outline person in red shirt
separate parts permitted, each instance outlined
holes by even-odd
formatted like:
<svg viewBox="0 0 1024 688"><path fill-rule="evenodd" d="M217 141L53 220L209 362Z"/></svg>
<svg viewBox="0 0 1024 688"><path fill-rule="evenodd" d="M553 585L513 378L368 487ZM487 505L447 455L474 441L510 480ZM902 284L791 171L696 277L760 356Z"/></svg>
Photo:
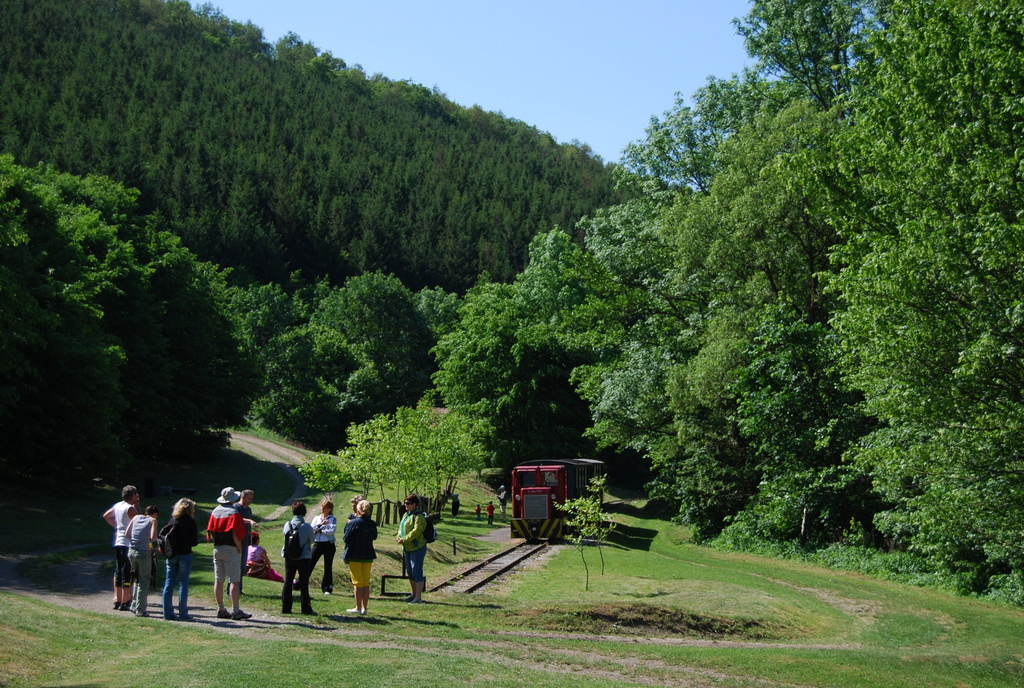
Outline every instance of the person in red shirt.
<svg viewBox="0 0 1024 688"><path fill-rule="evenodd" d="M486 509L488 520L488 525L493 525L493 521L495 509L493 502L488 502Z"/></svg>
<svg viewBox="0 0 1024 688"><path fill-rule="evenodd" d="M243 555L242 543L247 534L246 522L232 505L240 499L241 494L230 487L225 487L217 500L218 506L212 511L208 521L207 532L207 539L214 544L213 564L214 568L215 595L218 606L218 618L240 620L251 618L251 614L246 613L240 609L240 589L241 563ZM229 592L233 608L233 612L228 612L224 604L223 588L226 579L229 583Z"/></svg>

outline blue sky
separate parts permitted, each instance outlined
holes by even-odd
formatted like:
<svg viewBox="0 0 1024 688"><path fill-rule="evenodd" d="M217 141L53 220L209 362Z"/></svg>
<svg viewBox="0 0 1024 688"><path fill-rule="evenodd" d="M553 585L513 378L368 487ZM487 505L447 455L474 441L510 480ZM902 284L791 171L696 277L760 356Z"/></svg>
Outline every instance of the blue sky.
<svg viewBox="0 0 1024 688"><path fill-rule="evenodd" d="M230 19L259 26L270 44L290 32L352 65L360 64L368 75L379 73L393 80L406 80L442 91L451 101L466 107L475 105L530 124L565 143L574 139L587 144L607 162L615 162L626 144L641 139L652 116L660 116L673 106L677 92L688 97L711 76L727 77L751 64L730 21L749 12L749 0L486 0L441 0L433 3L384 0L210 0Z"/></svg>

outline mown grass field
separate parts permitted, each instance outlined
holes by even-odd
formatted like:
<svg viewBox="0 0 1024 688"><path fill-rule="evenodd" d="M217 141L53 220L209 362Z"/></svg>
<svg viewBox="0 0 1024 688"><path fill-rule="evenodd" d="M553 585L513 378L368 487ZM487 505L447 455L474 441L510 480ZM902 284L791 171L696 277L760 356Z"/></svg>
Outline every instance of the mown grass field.
<svg viewBox="0 0 1024 688"><path fill-rule="evenodd" d="M586 591L581 551L568 547L484 595L434 593L423 606L377 596L380 572L397 572L397 552L388 527L382 527L369 617L348 617L344 564L335 565L339 595L313 598L319 617L279 616L279 585L247 579L245 606L261 620L254 623L184 624L86 611L0 592L0 686L206 686L216 684L287 687L412 685L423 687L462 685L503 686L1024 686L1024 611L799 563L712 551L689 544L685 531L648 510L641 500L615 506L618 530L604 550L604 574L596 548L584 549L591 577ZM269 514L293 489L272 465L232 454L227 463L197 468L191 475L207 508L225 483L257 490L256 514ZM426 572L434 580L501 546L472 538L489 530L465 508L488 494L483 485L463 484L463 513L455 523L449 516L439 524L441 539L432 548ZM99 516L112 500L102 489L59 499L60 511L72 504L82 519L70 532L85 545L109 539L105 524L95 530L84 515ZM14 495L4 493L0 552L25 550L24 536L10 527L25 510ZM196 604L212 604L210 558L202 545L193 571L192 596ZM283 519L263 525L275 555ZM33 541L33 549L49 549L54 543ZM237 479L227 469L242 471Z"/></svg>

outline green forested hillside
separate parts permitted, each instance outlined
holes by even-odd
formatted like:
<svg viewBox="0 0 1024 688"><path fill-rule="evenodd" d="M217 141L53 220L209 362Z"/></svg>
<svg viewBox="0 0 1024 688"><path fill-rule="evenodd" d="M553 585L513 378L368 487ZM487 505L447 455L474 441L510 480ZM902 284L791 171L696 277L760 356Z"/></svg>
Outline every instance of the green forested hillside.
<svg viewBox="0 0 1024 688"><path fill-rule="evenodd" d="M93 466L118 453L141 459L168 454L164 437L198 438L241 417L319 449L343 449L355 424L423 402L483 422L488 462L497 469L524 460L607 452L609 476L646 482L701 542L802 556L1024 604L1024 356L1024 169L1020 136L1024 124L1024 9L995 1L755 0L737 27L755 64L744 74L714 79L653 124L614 171L627 196L562 231L504 221L507 206L541 217L563 191L581 208L609 182L598 161L498 116L460 109L419 87L365 77L290 37L271 51L256 30L174 3L22 5L26 27L2 45L23 67L4 73L3 137L24 164L51 150L63 171L118 173L114 160L144 181L142 200L113 181L0 161L0 460L38 474L51 466L30 459L75 456L67 447L88 447ZM394 259L396 275L372 270L334 282L237 283L171 242L168 223L205 256L238 255L263 280L321 257L344 274ZM106 51L155 60L144 79L106 57ZM463 285L483 268L493 273L459 294L432 286L426 266L439 270L442 284ZM301 129L298 120L335 117L339 126ZM145 37L201 56L139 47ZM347 185L361 189L358 196L322 192ZM141 96L121 106L118 94L134 90ZM288 106L257 110L264 97ZM289 75L289 89L269 75Z"/></svg>
<svg viewBox="0 0 1024 688"><path fill-rule="evenodd" d="M615 199L610 169L585 148L560 144L533 127L474 107L466 109L421 86L367 75L291 35L270 46L257 26L233 22L211 8L195 13L186 2L154 0L13 0L0 3L0 66L0 149L24 166L46 161L71 174L100 173L142 191L140 210L159 213L201 259L243 268L258 281L279 281L298 268L308 277L341 277L379 269L397 275L408 287L440 286L453 291L469 286L482 271L506 281L522 268L529 238L558 224L565 227Z"/></svg>

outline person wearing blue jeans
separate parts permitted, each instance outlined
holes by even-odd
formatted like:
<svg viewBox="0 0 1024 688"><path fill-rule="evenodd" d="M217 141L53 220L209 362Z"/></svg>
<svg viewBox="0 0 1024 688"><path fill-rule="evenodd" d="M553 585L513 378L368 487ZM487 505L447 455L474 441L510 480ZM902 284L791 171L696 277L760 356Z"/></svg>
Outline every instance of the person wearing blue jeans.
<svg viewBox="0 0 1024 688"><path fill-rule="evenodd" d="M175 503L172 513L172 517L167 525L174 525L170 535L173 556L166 559L165 580L162 595L163 618L167 620L190 620L187 603L189 580L193 557L192 548L198 545L198 529L194 519L195 511L195 504L192 499L184 498ZM174 615L173 596L175 586L178 586L178 614Z"/></svg>
<svg viewBox="0 0 1024 688"><path fill-rule="evenodd" d="M423 566L428 544L424 535L426 528L426 515L419 510L419 499L417 495L409 494L404 502L406 512L399 526L397 542L402 544L406 571L409 577L411 586L411 595L407 597L406 601L412 604L423 603L422 594L424 590L426 581L423 571Z"/></svg>

